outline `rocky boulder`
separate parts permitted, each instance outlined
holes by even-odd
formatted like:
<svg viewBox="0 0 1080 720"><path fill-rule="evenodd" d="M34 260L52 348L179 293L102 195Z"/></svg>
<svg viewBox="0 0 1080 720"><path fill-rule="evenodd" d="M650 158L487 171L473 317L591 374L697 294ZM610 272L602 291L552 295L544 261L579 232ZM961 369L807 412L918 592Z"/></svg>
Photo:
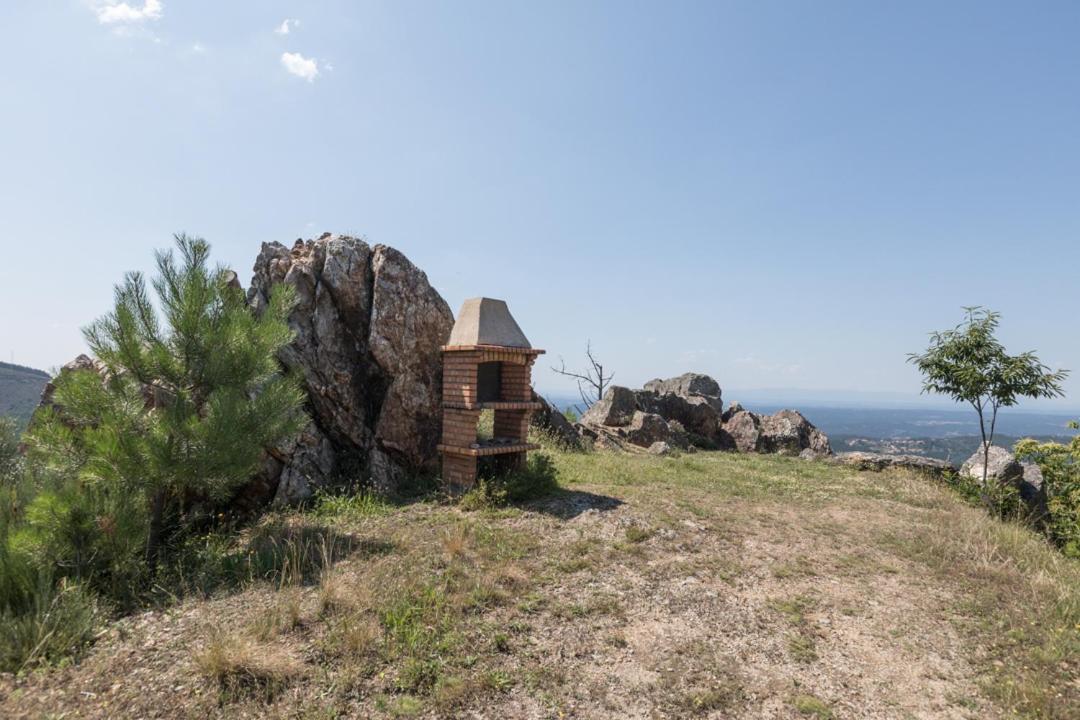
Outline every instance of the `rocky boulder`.
<svg viewBox="0 0 1080 720"><path fill-rule="evenodd" d="M55 407L54 397L56 390L56 383L59 378L69 373L87 371L94 372L105 378L106 370L101 363L84 354L80 354L73 360L62 366L57 376L48 381L43 388L38 408L49 407Z"/></svg>
<svg viewBox="0 0 1080 720"><path fill-rule="evenodd" d="M980 448L961 466L961 473L982 483L984 460L986 460L986 474L987 482L996 482L1000 484L1017 484L1023 479L1024 469L1021 464L1009 450L996 446L990 446L988 453L988 458L984 458L984 451Z"/></svg>
<svg viewBox="0 0 1080 720"><path fill-rule="evenodd" d="M625 429L625 436L628 442L641 447L647 448L657 442L668 442L673 440L677 434L663 417L657 414L635 411L629 424Z"/></svg>
<svg viewBox="0 0 1080 720"><path fill-rule="evenodd" d="M652 455L665 456L672 454L674 450L669 443L662 441L657 441L648 447L647 452Z"/></svg>
<svg viewBox="0 0 1080 720"><path fill-rule="evenodd" d="M794 456L798 456L805 451L809 451L808 455L825 456L831 455L831 449L828 438L814 426L798 411L784 409L773 415L763 416L761 420L761 438L762 452Z"/></svg>
<svg viewBox="0 0 1080 720"><path fill-rule="evenodd" d="M751 411L741 409L726 415L727 419L722 425L721 444L726 441L737 451L747 453L768 453L809 458L830 456L832 452L828 437L811 423L800 413L794 410L782 410L772 415L760 415Z"/></svg>
<svg viewBox="0 0 1080 720"><path fill-rule="evenodd" d="M1041 471L1035 463L1021 462L1006 448L991 446L988 453L988 462L984 458L983 449L978 450L961 466L961 474L981 483L983 479L984 460L987 469L986 484L1011 485L1017 487L1021 499L1027 508L1030 520L1040 524L1048 513L1046 495Z"/></svg>
<svg viewBox="0 0 1080 720"><path fill-rule="evenodd" d="M737 451L747 453L762 452L764 447L761 430L762 418L756 413L744 409L730 416L729 420L723 424L723 430Z"/></svg>
<svg viewBox="0 0 1080 720"><path fill-rule="evenodd" d="M667 379L655 379L645 383L644 389L660 395L673 395L678 396L696 404L701 403L707 404L719 414L723 411L721 396L721 389L717 381L710 376L698 373L686 373L682 375Z"/></svg>
<svg viewBox="0 0 1080 720"><path fill-rule="evenodd" d="M605 392L602 398L593 404L582 416L581 423L587 426L623 427L630 424L637 409L637 400L633 391L628 388L617 386L611 386Z"/></svg>
<svg viewBox="0 0 1080 720"><path fill-rule="evenodd" d="M277 243L265 243L256 260L248 300L255 312L263 311L277 285L293 286L299 300L288 321L296 337L279 355L283 365L300 376L307 392L311 423L301 436L269 451L264 484L275 489L274 502L291 503L307 498L319 487L330 485L344 469L359 473L360 481L382 491L392 491L403 474L435 469L440 423L441 346L446 342L454 320L449 306L430 285L425 274L399 252L383 245L370 246L358 238L325 234L315 241L298 241L291 249Z"/></svg>
<svg viewBox="0 0 1080 720"><path fill-rule="evenodd" d="M1030 512L1030 517L1037 525L1041 525L1047 520L1049 513L1046 491L1044 485L1044 478L1040 468L1033 462L1022 462L1023 474L1019 487L1020 496Z"/></svg>
<svg viewBox="0 0 1080 720"><path fill-rule="evenodd" d="M720 415L710 402L700 397L687 397L672 393L659 393L654 390L647 389L635 391L636 407L642 411L656 414L670 421L677 421L689 432L708 443L715 443L721 424Z"/></svg>

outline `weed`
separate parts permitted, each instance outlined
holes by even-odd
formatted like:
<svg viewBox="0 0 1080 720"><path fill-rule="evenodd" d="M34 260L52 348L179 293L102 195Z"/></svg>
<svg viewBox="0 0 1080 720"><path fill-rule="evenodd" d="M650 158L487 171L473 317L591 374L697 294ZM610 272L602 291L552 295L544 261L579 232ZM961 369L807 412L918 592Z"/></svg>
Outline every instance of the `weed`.
<svg viewBox="0 0 1080 720"><path fill-rule="evenodd" d="M800 626L806 622L806 613L814 607L814 600L807 596L800 595L787 599L774 599L769 602L770 607L784 615L787 620L792 623Z"/></svg>
<svg viewBox="0 0 1080 720"><path fill-rule="evenodd" d="M382 497L370 492L363 492L351 495L338 495L321 492L316 494L312 508L310 512L317 517L328 519L337 519L356 520L386 515L392 510L392 506Z"/></svg>
<svg viewBox="0 0 1080 720"><path fill-rule="evenodd" d="M796 634L789 637L788 648L789 652L796 661L802 663L808 663L817 659L817 654L814 638L808 634Z"/></svg>
<svg viewBox="0 0 1080 720"><path fill-rule="evenodd" d="M642 543L650 539L656 534L656 530L633 524L626 527L625 532L625 536L627 541L635 544Z"/></svg>
<svg viewBox="0 0 1080 720"><path fill-rule="evenodd" d="M812 562L804 556L800 556L790 562L781 564L773 567L772 572L773 576L779 579L786 579L798 577L805 577L817 575Z"/></svg>
<svg viewBox="0 0 1080 720"><path fill-rule="evenodd" d="M816 718L819 720L829 720L834 717L833 712L825 702L812 695L805 694L801 694L794 697L792 701L792 705L800 714Z"/></svg>

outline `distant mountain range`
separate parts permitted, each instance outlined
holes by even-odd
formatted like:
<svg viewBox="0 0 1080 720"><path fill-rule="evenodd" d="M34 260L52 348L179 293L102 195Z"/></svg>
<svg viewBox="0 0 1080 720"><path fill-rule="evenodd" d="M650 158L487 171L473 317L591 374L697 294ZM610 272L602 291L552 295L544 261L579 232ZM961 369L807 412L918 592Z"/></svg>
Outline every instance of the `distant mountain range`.
<svg viewBox="0 0 1080 720"><path fill-rule="evenodd" d="M15 417L22 425L28 421L39 401L44 386L50 379L50 375L43 371L10 363L0 362L0 417L6 416Z"/></svg>

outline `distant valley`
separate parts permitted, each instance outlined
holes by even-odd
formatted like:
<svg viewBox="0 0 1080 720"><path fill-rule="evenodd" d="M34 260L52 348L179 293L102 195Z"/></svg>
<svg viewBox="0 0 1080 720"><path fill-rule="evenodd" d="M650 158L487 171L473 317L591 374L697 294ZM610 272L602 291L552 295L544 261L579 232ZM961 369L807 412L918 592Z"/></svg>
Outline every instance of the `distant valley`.
<svg viewBox="0 0 1080 720"><path fill-rule="evenodd" d="M5 416L14 417L21 424L25 424L29 419L40 398L42 390L50 378L49 374L43 371L10 363L0 362L0 418Z"/></svg>

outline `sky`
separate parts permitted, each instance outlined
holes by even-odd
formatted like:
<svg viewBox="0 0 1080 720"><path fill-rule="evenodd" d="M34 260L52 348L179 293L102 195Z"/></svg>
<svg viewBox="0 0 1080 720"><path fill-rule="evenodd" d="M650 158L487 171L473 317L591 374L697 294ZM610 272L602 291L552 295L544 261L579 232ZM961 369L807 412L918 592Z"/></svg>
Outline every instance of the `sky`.
<svg viewBox="0 0 1080 720"><path fill-rule="evenodd" d="M0 226L0 359L50 369L85 350L79 329L110 309L112 287L126 270L152 270L152 254L181 230L210 240L217 260L236 269L246 284L261 243L344 232L398 248L420 267L455 311L467 296L503 297L534 346L547 349L533 378L542 392L569 393L574 385L549 370L552 364L582 365L585 343L629 386L691 370L710 373L725 390L797 390L802 397L916 397L921 383L905 354L925 348L928 332L957 324L965 305L984 305L1003 313L1001 337L1012 351L1035 350L1051 366L1077 369L1056 407L1080 408L1080 334L1077 329L1080 210L1080 4L1073 2L517 2L98 0L4 0L0 5Z"/></svg>

